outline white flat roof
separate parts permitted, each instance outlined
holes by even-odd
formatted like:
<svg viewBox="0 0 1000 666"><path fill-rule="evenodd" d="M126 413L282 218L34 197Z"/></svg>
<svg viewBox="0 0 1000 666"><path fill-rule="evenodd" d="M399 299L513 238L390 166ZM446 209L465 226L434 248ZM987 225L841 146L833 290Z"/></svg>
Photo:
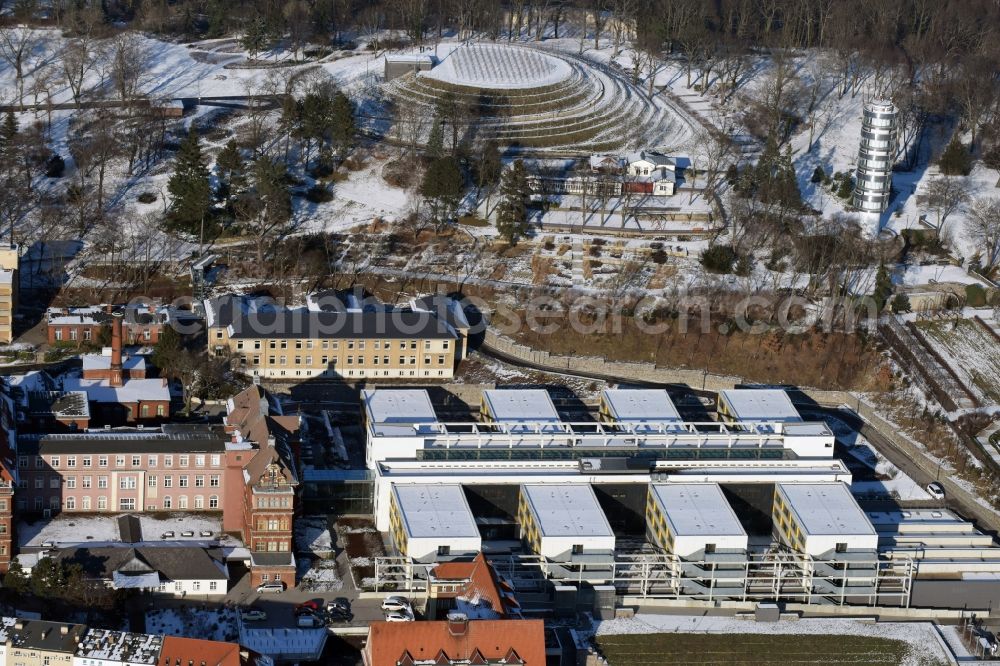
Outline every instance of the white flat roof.
<svg viewBox="0 0 1000 666"><path fill-rule="evenodd" d="M603 396L612 418L618 421L629 422L657 422L682 421L681 416L667 394L666 390L648 389L604 389Z"/></svg>
<svg viewBox="0 0 1000 666"><path fill-rule="evenodd" d="M793 405L785 390L779 389L732 389L719 392L728 405L733 417L742 421L754 421L758 420L775 421L802 421L801 417Z"/></svg>
<svg viewBox="0 0 1000 666"><path fill-rule="evenodd" d="M531 508L541 534L547 537L567 537L571 536L592 537L606 537L613 536L612 530L591 486L586 484L563 484L544 484L522 485L521 490Z"/></svg>
<svg viewBox="0 0 1000 666"><path fill-rule="evenodd" d="M111 355L91 353L81 355L83 370L109 370L111 366ZM142 370L146 369L146 361L144 357L140 355L133 356L129 355L123 356L122 363L123 369L128 370Z"/></svg>
<svg viewBox="0 0 1000 666"><path fill-rule="evenodd" d="M684 484L667 483L650 485L651 490L661 506L672 533L676 536L746 536L745 531L718 484L710 483Z"/></svg>
<svg viewBox="0 0 1000 666"><path fill-rule="evenodd" d="M532 423L545 422L557 422L561 420L548 392L543 389L502 389L498 390L484 390L483 399L492 418L498 422L511 422L515 423L526 422Z"/></svg>
<svg viewBox="0 0 1000 666"><path fill-rule="evenodd" d="M798 524L806 535L872 535L876 534L866 514L861 509L851 494L848 485L841 483L792 484L776 484L786 499L787 506L796 514Z"/></svg>
<svg viewBox="0 0 1000 666"><path fill-rule="evenodd" d="M867 517L872 524L878 526L906 524L926 524L930 525L955 524L969 524L948 509L905 509L892 511L867 511Z"/></svg>
<svg viewBox="0 0 1000 666"><path fill-rule="evenodd" d="M438 421L437 417L427 391L422 389L376 389L362 391L362 400L368 415L369 423L375 433L381 436L410 435L418 432L412 424L432 424ZM391 424L400 424L395 427Z"/></svg>
<svg viewBox="0 0 1000 666"><path fill-rule="evenodd" d="M162 378L143 379L127 379L121 387L113 387L105 379L90 379L68 378L63 381L63 391L82 391L87 393L88 399L93 402L116 403L131 403L139 401L170 401L170 390Z"/></svg>
<svg viewBox="0 0 1000 666"><path fill-rule="evenodd" d="M419 484L415 485L393 485L393 493L408 535L412 538L479 538L480 535L470 508L460 485L438 485Z"/></svg>

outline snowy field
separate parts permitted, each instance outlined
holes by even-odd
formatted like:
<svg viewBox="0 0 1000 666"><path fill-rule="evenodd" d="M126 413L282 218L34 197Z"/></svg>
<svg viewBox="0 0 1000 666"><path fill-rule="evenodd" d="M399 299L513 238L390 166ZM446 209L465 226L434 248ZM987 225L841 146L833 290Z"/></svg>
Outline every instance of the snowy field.
<svg viewBox="0 0 1000 666"><path fill-rule="evenodd" d="M916 324L953 370L958 374L964 385L973 391L984 405L1000 405L1000 346L992 333L981 323L973 319L951 319L949 320L918 320Z"/></svg>
<svg viewBox="0 0 1000 666"><path fill-rule="evenodd" d="M341 590L344 585L337 568L336 560L322 559L312 561L308 558L299 558L297 561L298 565L299 589L308 592L331 592Z"/></svg>
<svg viewBox="0 0 1000 666"><path fill-rule="evenodd" d="M754 621L712 616L657 615L641 613L630 619L617 619L602 621L598 624L596 635L640 635L671 633L697 633L720 634L720 640L726 640L722 637L744 634L772 634L796 636L821 635L844 635L891 639L907 643L909 650L906 659L901 663L907 666L934 663L951 663L950 654L930 622L901 623L897 622L866 623L845 619L806 619L768 623L758 623Z"/></svg>
<svg viewBox="0 0 1000 666"><path fill-rule="evenodd" d="M23 521L18 523L17 531L19 547L40 547L44 543L52 543L61 547L83 544L90 546L116 545L121 543L117 520L120 514L94 515L76 515L63 513L53 519L40 519L30 523ZM242 545L238 540L229 535L222 533L221 518L213 515L187 514L171 514L164 519L148 514L136 514L139 518L144 541L140 545L147 546L164 545L215 546L220 545L231 547ZM160 535L172 530L176 536L164 540ZM184 531L194 531L194 537L181 537ZM211 537L202 537L201 532L211 532Z"/></svg>
<svg viewBox="0 0 1000 666"><path fill-rule="evenodd" d="M239 623L236 609L230 608L210 609L188 606L180 608L165 608L146 611L146 631L150 633L227 642L235 642L239 636Z"/></svg>
<svg viewBox="0 0 1000 666"><path fill-rule="evenodd" d="M464 46L456 46L449 54L444 56L440 64L429 71L419 73L424 77L452 85L501 89L516 89L549 86L562 82L571 75L572 70L566 61L544 54L538 50L501 44L475 43Z"/></svg>

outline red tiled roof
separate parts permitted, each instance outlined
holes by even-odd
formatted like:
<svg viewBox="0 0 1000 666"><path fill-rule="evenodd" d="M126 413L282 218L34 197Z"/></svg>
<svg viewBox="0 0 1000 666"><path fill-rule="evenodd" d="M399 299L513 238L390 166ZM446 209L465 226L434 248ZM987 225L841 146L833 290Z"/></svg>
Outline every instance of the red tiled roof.
<svg viewBox="0 0 1000 666"><path fill-rule="evenodd" d="M471 562L447 562L438 564L433 570L431 575L434 581L448 580L461 581L468 580L465 590L455 595L470 599L478 598L486 603L501 616L505 615L506 611L494 573L481 551Z"/></svg>
<svg viewBox="0 0 1000 666"><path fill-rule="evenodd" d="M374 622L370 625L366 650L370 666L396 666L401 663L434 663L443 652L450 661L470 660L477 651L485 659L495 661L506 657L510 660L512 651L528 666L545 666L544 623L540 620L470 620L464 634L454 636L447 621L420 621L400 623Z"/></svg>
<svg viewBox="0 0 1000 666"><path fill-rule="evenodd" d="M240 648L239 644L171 636L165 636L160 654L159 662L160 666L228 666L240 666Z"/></svg>

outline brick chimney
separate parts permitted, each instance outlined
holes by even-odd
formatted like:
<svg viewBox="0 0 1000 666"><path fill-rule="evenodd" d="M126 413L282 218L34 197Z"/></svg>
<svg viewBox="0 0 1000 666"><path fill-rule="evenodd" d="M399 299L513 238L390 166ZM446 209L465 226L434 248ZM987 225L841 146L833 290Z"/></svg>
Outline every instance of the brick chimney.
<svg viewBox="0 0 1000 666"><path fill-rule="evenodd" d="M467 633L468 625L468 616L462 613L452 612L447 615L447 625L449 634L453 636L463 636Z"/></svg>
<svg viewBox="0 0 1000 666"><path fill-rule="evenodd" d="M122 333L124 313L121 309L116 309L112 314L112 346L109 383L111 387L121 387L124 382L122 356L122 351L123 333Z"/></svg>

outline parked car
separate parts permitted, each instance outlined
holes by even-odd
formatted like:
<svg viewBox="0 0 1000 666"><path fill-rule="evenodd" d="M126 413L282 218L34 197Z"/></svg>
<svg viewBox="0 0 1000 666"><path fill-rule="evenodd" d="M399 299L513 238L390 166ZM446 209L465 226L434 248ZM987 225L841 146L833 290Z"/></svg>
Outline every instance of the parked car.
<svg viewBox="0 0 1000 666"><path fill-rule="evenodd" d="M181 536L184 537L193 537L195 533L194 532L189 530L190 531L186 531L182 532Z"/></svg>
<svg viewBox="0 0 1000 666"><path fill-rule="evenodd" d="M341 622L350 622L354 616L350 611L335 610L331 611L326 611L326 618L328 623Z"/></svg>
<svg viewBox="0 0 1000 666"><path fill-rule="evenodd" d="M200 536L203 537L212 537L213 535L213 531L204 530L200 532Z"/></svg>
<svg viewBox="0 0 1000 666"><path fill-rule="evenodd" d="M251 609L249 610L244 610L241 615L244 621L262 621L267 619L267 614L263 611L256 609Z"/></svg>
<svg viewBox="0 0 1000 666"><path fill-rule="evenodd" d="M412 615L412 607L408 599L404 597L396 595L390 595L383 600L381 607L383 611L391 611L395 612L406 611Z"/></svg>
<svg viewBox="0 0 1000 666"><path fill-rule="evenodd" d="M161 534L161 539L175 538L175 532L171 531L167 531Z"/></svg>
<svg viewBox="0 0 1000 666"><path fill-rule="evenodd" d="M296 623L298 627L312 628L323 627L323 620L310 613L298 617Z"/></svg>
<svg viewBox="0 0 1000 666"><path fill-rule="evenodd" d="M411 613L403 611L391 611L385 613L385 622L409 622L414 620L414 616Z"/></svg>
<svg viewBox="0 0 1000 666"><path fill-rule="evenodd" d="M307 615L315 615L316 611L311 608L299 606L293 609L293 614L297 617Z"/></svg>
<svg viewBox="0 0 1000 666"><path fill-rule="evenodd" d="M337 612L350 613L351 609L351 605L350 600L344 597L338 597L327 603L326 608L327 612Z"/></svg>
<svg viewBox="0 0 1000 666"><path fill-rule="evenodd" d="M936 481L930 483L926 486L926 490L932 497L936 499L941 500L945 498L945 492L944 488L942 484Z"/></svg>
<svg viewBox="0 0 1000 666"><path fill-rule="evenodd" d="M263 583L257 586L256 591L259 593L279 593L284 591L284 584L279 582L280 583Z"/></svg>

